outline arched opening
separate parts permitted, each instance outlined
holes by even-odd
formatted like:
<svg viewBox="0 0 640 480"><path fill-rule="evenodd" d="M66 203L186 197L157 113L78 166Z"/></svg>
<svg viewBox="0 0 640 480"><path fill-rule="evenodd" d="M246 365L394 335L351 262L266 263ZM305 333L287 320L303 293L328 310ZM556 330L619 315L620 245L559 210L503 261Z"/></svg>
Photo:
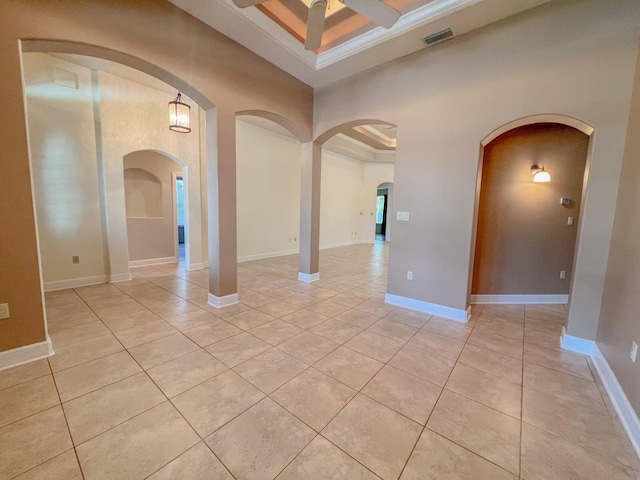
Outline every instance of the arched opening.
<svg viewBox="0 0 640 480"><path fill-rule="evenodd" d="M385 182L378 185L376 189L376 204L375 227L376 241L382 241L391 242L391 213L393 210L393 183L389 182Z"/></svg>
<svg viewBox="0 0 640 480"><path fill-rule="evenodd" d="M542 115L517 120L495 130L482 141L476 196L476 209L470 273L470 302L481 304L548 304L569 305L573 284L573 271L578 258L583 200L585 196L593 128L576 119L559 115ZM550 181L542 183L534 182L535 171L543 166L551 177ZM554 307L558 314L558 335L566 318L566 307Z"/></svg>
<svg viewBox="0 0 640 480"><path fill-rule="evenodd" d="M186 168L166 154L154 151L146 150L129 153L123 157L124 186L129 260L129 266L152 265L166 263L185 262L185 255L189 250L188 245L189 237L188 204L186 210L184 198L189 195L185 186Z"/></svg>

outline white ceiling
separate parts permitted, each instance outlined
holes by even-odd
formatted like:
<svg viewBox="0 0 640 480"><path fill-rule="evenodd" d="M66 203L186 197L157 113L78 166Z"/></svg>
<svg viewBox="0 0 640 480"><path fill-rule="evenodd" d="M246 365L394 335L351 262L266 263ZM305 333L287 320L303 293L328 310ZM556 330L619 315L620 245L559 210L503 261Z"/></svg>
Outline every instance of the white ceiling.
<svg viewBox="0 0 640 480"><path fill-rule="evenodd" d="M235 6L232 0L169 0L174 4L312 87L319 87L425 48L421 39L451 26L457 36L553 0L433 0L425 5L401 16L398 22L389 30L379 27L318 54L304 49L304 45L294 38L281 27L255 7L240 9Z"/></svg>

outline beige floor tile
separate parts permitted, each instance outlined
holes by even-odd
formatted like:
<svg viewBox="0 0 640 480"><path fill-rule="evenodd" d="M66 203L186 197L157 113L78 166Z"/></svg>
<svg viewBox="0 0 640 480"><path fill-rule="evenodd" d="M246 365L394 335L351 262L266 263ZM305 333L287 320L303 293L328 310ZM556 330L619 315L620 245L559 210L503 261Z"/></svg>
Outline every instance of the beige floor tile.
<svg viewBox="0 0 640 480"><path fill-rule="evenodd" d="M341 313L349 309L350 307L336 303L335 303L330 300L327 300L307 306L307 310L332 318Z"/></svg>
<svg viewBox="0 0 640 480"><path fill-rule="evenodd" d="M394 479L398 477L408 458L422 429L420 425L376 402L361 394L355 397L336 417L323 431L322 435L384 479Z"/></svg>
<svg viewBox="0 0 640 480"><path fill-rule="evenodd" d="M495 335L499 335L517 340L522 341L524 334L524 329L522 323L516 321L510 322L508 320L500 319L495 319L491 321L484 317L481 317L477 322L476 329L478 332L491 334Z"/></svg>
<svg viewBox="0 0 640 480"><path fill-rule="evenodd" d="M355 395L356 391L318 371L312 368L302 373L271 394L270 397L297 417L317 431L325 427L329 422L347 403Z"/></svg>
<svg viewBox="0 0 640 480"><path fill-rule="evenodd" d="M332 318L310 329L309 331L339 344L343 344L350 339L362 331L362 329L360 328Z"/></svg>
<svg viewBox="0 0 640 480"><path fill-rule="evenodd" d="M271 345L248 333L242 333L234 336L208 346L206 350L229 367L233 367L271 348Z"/></svg>
<svg viewBox="0 0 640 480"><path fill-rule="evenodd" d="M93 312L89 311L56 317L48 318L48 332L51 333L60 330L79 326L98 321L100 320Z"/></svg>
<svg viewBox="0 0 640 480"><path fill-rule="evenodd" d="M166 398L144 372L131 377L120 381L65 403L63 406L74 443L78 445L131 418L163 402Z"/></svg>
<svg viewBox="0 0 640 480"><path fill-rule="evenodd" d="M284 342L279 344L277 348L289 354L303 362L310 365L321 359L340 345L316 334L306 331Z"/></svg>
<svg viewBox="0 0 640 480"><path fill-rule="evenodd" d="M350 309L340 314L335 317L336 319L351 325L364 329L369 327L375 323L380 320L381 317L375 314L370 313L355 309Z"/></svg>
<svg viewBox="0 0 640 480"><path fill-rule="evenodd" d="M629 465L629 460L609 415L597 413L590 409L560 398L530 389L525 388L523 402L523 421L564 438L578 445L597 452L621 463Z"/></svg>
<svg viewBox="0 0 640 480"><path fill-rule="evenodd" d="M201 324L195 327L183 331L184 334L201 347L206 347L214 343L236 335L243 332L242 330L223 320L219 319L214 319L213 321Z"/></svg>
<svg viewBox="0 0 640 480"><path fill-rule="evenodd" d="M387 337L402 343L403 344L410 340L418 331L418 327L414 327L392 320L386 318L382 318L366 330L372 333Z"/></svg>
<svg viewBox="0 0 640 480"><path fill-rule="evenodd" d="M197 350L192 353L183 356L148 370L147 373L167 397L171 398L227 370L226 366L208 353L202 350Z"/></svg>
<svg viewBox="0 0 640 480"><path fill-rule="evenodd" d="M257 309L274 317L277 318L290 314L300 309L301 307L286 302L286 301L279 300L277 301L268 303L264 305L257 307Z"/></svg>
<svg viewBox="0 0 640 480"><path fill-rule="evenodd" d="M390 365L439 386L444 386L453 368L455 361L447 358L427 353L423 350L406 344L389 362Z"/></svg>
<svg viewBox="0 0 640 480"><path fill-rule="evenodd" d="M367 299L347 293L343 293L335 296L331 298L332 302L336 303L353 308L362 303Z"/></svg>
<svg viewBox="0 0 640 480"><path fill-rule="evenodd" d="M161 338L177 333L177 330L163 320L159 320L155 322L151 322L136 326L114 333L117 338L127 349Z"/></svg>
<svg viewBox="0 0 640 480"><path fill-rule="evenodd" d="M423 330L419 330L409 342L408 345L419 348L425 351L436 355L454 360L457 360L464 346L464 342L429 331Z"/></svg>
<svg viewBox="0 0 640 480"><path fill-rule="evenodd" d="M201 307L205 310L208 311L218 317L225 319L232 316L236 315L240 313L252 310L249 306L240 303L233 305L227 306L223 308L217 308L210 305L205 302L205 306Z"/></svg>
<svg viewBox="0 0 640 480"><path fill-rule="evenodd" d="M384 301L374 300L370 299L356 306L355 308L370 313L381 316L385 316L394 311L398 307L385 303Z"/></svg>
<svg viewBox="0 0 640 480"><path fill-rule="evenodd" d="M201 442L165 466L148 478L150 480L234 480L228 471L205 444Z"/></svg>
<svg viewBox="0 0 640 480"><path fill-rule="evenodd" d="M146 477L177 457L197 443L199 438L170 403L165 402L141 414L77 447L77 453L86 480L102 479L115 480L131 480Z"/></svg>
<svg viewBox="0 0 640 480"><path fill-rule="evenodd" d="M50 337L53 344L54 349L56 349L69 345L105 335L110 333L106 326L100 321L97 321L87 324L61 330L50 333Z"/></svg>
<svg viewBox="0 0 640 480"><path fill-rule="evenodd" d="M249 480L258 479L273 478L291 462L299 452L303 450L315 436L315 432L267 397L262 401L217 431L206 439L207 443L235 477Z"/></svg>
<svg viewBox="0 0 640 480"><path fill-rule="evenodd" d="M606 412L606 408L595 382L587 380L565 373L534 364L529 363L525 363L524 367L523 386L554 395L565 400L572 401L580 405L593 409L597 412Z"/></svg>
<svg viewBox="0 0 640 480"><path fill-rule="evenodd" d="M83 480L82 474L74 450L69 450L45 462L15 478L15 480Z"/></svg>
<svg viewBox="0 0 640 480"><path fill-rule="evenodd" d="M277 349L273 348L235 367L234 370L265 393L269 394L300 373L307 368L307 365L288 354Z"/></svg>
<svg viewBox="0 0 640 480"><path fill-rule="evenodd" d="M225 318L226 321L245 331L259 326L272 321L276 318L258 310L251 309Z"/></svg>
<svg viewBox="0 0 640 480"><path fill-rule="evenodd" d="M149 310L150 310L159 316L164 319L172 318L179 315L191 312L197 312L200 308L191 302L181 299L177 302L165 305L159 306L149 306Z"/></svg>
<svg viewBox="0 0 640 480"><path fill-rule="evenodd" d="M61 407L57 406L6 426L0 429L0 480L10 479L51 459L72 448L72 443Z"/></svg>
<svg viewBox="0 0 640 480"><path fill-rule="evenodd" d="M459 340L465 341L468 337L472 329L470 325L465 323L434 316L427 323L422 326L422 330L428 331L449 337Z"/></svg>
<svg viewBox="0 0 640 480"><path fill-rule="evenodd" d="M255 293L248 295L243 295L240 299L241 303L243 303L253 308L256 308L266 304L274 301L274 298L260 293Z"/></svg>
<svg viewBox="0 0 640 480"><path fill-rule="evenodd" d="M335 480L339 479L358 480L378 480L377 476L321 436L317 436L276 479L279 480Z"/></svg>
<svg viewBox="0 0 640 480"><path fill-rule="evenodd" d="M387 337L376 334L366 330L345 343L345 346L384 363L390 360L402 346L404 343Z"/></svg>
<svg viewBox="0 0 640 480"><path fill-rule="evenodd" d="M250 333L274 346L303 332L303 330L291 324L278 319L259 326L250 330Z"/></svg>
<svg viewBox="0 0 640 480"><path fill-rule="evenodd" d="M460 355L459 362L466 365L506 379L519 385L522 383L522 360L476 346L472 344L467 344Z"/></svg>
<svg viewBox="0 0 640 480"><path fill-rule="evenodd" d="M282 317L282 320L303 329L309 329L329 319L329 317L311 311L306 309L302 309L298 311L288 315Z"/></svg>
<svg viewBox="0 0 640 480"><path fill-rule="evenodd" d="M5 389L0 391L0 427L1 427L42 411L50 408L60 403L52 375L43 376Z"/></svg>
<svg viewBox="0 0 640 480"><path fill-rule="evenodd" d="M125 350L121 344L111 333L92 339L55 349L55 354L48 359L53 372L57 372L72 367Z"/></svg>
<svg viewBox="0 0 640 480"><path fill-rule="evenodd" d="M523 355L523 344L522 340L518 340L503 336L474 330L470 336L468 342L471 344L490 350L517 358L522 359Z"/></svg>
<svg viewBox="0 0 640 480"><path fill-rule="evenodd" d="M286 301L301 308L305 308L311 305L319 303L324 300L320 298L312 297L306 294L300 294L299 292L295 295L287 298Z"/></svg>
<svg viewBox="0 0 640 480"><path fill-rule="evenodd" d="M505 480L517 480L518 477L477 455L469 451L428 429L425 429L418 442L401 477L401 480L441 480L445 479L458 480L474 480L478 479Z"/></svg>
<svg viewBox="0 0 640 480"><path fill-rule="evenodd" d="M408 417L424 426L441 392L442 388L397 369L387 365L366 385L362 392L380 403Z"/></svg>
<svg viewBox="0 0 640 480"><path fill-rule="evenodd" d="M593 380L593 375L587 363L585 356L564 351L548 349L531 344L525 344L525 352L524 356L525 362L533 363L589 380Z"/></svg>
<svg viewBox="0 0 640 480"><path fill-rule="evenodd" d="M538 331L539 330L526 329L525 331L524 340L525 344L530 344L549 349L561 350L560 338L560 334L555 334Z"/></svg>
<svg viewBox="0 0 640 480"><path fill-rule="evenodd" d="M180 333L172 335L137 346L130 349L129 352L142 367L147 370L156 366L192 352L199 348L195 343Z"/></svg>
<svg viewBox="0 0 640 480"><path fill-rule="evenodd" d="M54 374L55 379L60 396L63 402L67 401L103 387L110 384L134 375L142 371L140 367L126 351L123 351L55 373Z"/></svg>
<svg viewBox="0 0 640 480"><path fill-rule="evenodd" d="M525 323L525 328L528 329L537 330L558 336L561 334L562 328L566 323L566 319L555 321L547 315L545 316L531 318L527 317Z"/></svg>
<svg viewBox="0 0 640 480"><path fill-rule="evenodd" d="M313 365L315 368L349 386L359 391L382 367L383 363L354 351L341 346Z"/></svg>
<svg viewBox="0 0 640 480"><path fill-rule="evenodd" d="M202 437L207 436L226 423L252 406L263 398L264 394L233 371L227 371L173 398L172 402Z"/></svg>
<svg viewBox="0 0 640 480"><path fill-rule="evenodd" d="M591 451L569 442L557 436L523 423L522 440L522 477L528 480L545 480L551 478L585 480L634 480L633 471L628 467Z"/></svg>
<svg viewBox="0 0 640 480"><path fill-rule="evenodd" d="M0 371L0 390L14 386L41 377L48 375L51 373L47 360L46 359L28 363L27 364Z"/></svg>
<svg viewBox="0 0 640 480"><path fill-rule="evenodd" d="M444 390L428 422L427 427L454 442L468 449L514 474L519 475L520 435L520 422L514 418L454 393Z"/></svg>
<svg viewBox="0 0 640 480"><path fill-rule="evenodd" d="M113 332L117 332L135 327L139 327L146 324L162 321L162 319L150 311L145 309L137 312L113 315L114 314L103 314L100 318L107 327Z"/></svg>
<svg viewBox="0 0 640 480"><path fill-rule="evenodd" d="M432 317L432 315L416 311L403 308L397 308L397 309L385 316L385 318L391 320L415 327L420 328L426 324Z"/></svg>
<svg viewBox="0 0 640 480"><path fill-rule="evenodd" d="M521 415L521 385L460 363L457 363L446 385L447 389L518 419Z"/></svg>
<svg viewBox="0 0 640 480"><path fill-rule="evenodd" d="M166 321L179 330L182 331L198 326L204 323L209 323L219 318L217 316L203 309L201 309L194 311L181 314L167 318Z"/></svg>

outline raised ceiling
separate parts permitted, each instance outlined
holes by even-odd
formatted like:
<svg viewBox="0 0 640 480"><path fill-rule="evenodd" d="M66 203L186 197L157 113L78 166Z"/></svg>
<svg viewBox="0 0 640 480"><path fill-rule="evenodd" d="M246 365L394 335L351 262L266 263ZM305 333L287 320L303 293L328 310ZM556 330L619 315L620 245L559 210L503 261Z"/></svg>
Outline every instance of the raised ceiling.
<svg viewBox="0 0 640 480"><path fill-rule="evenodd" d="M339 9L336 0L331 1L332 7L326 20L322 46L316 51L308 51L304 49L308 3L303 0L268 0L258 6L240 9L230 0L169 0L174 4L312 87L320 87L381 64L425 48L422 38L450 27L457 36L548 2L552 0L385 0L403 13L397 23L388 30L378 26L347 8Z"/></svg>

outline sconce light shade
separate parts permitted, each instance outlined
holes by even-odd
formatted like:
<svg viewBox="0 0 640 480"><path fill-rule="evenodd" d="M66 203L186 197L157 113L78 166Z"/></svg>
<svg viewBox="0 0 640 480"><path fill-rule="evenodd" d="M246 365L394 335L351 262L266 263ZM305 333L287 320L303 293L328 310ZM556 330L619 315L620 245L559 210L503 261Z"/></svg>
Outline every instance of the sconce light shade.
<svg viewBox="0 0 640 480"><path fill-rule="evenodd" d="M531 168L531 173L535 175L534 176L533 181L536 183L541 183L550 182L551 177L549 173L544 169L544 166L541 168L534 164Z"/></svg>
<svg viewBox="0 0 640 480"><path fill-rule="evenodd" d="M182 101L181 93L178 93L176 98L172 101L168 103L169 109L169 121L170 119L169 129L176 132L183 133L188 133L191 131L190 124L190 106Z"/></svg>

